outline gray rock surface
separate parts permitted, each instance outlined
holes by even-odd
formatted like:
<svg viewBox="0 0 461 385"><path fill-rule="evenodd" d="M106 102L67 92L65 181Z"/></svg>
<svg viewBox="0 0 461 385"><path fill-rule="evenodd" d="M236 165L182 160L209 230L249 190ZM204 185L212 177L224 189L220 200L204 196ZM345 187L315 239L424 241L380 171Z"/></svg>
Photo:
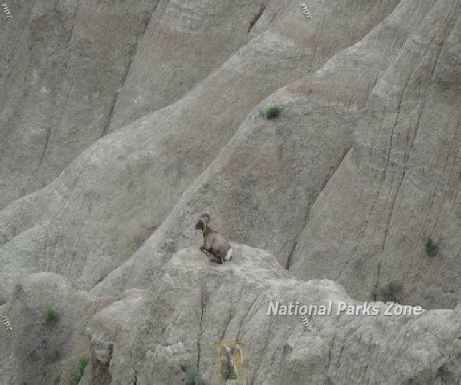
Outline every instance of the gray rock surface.
<svg viewBox="0 0 461 385"><path fill-rule="evenodd" d="M300 384L459 385L461 377L461 123L461 0L386 0L280 1L130 0L119 2L72 0L8 1L12 16L0 14L0 314L12 323L14 334L0 326L0 385L141 385L182 384L190 376L200 376L209 384L222 384L221 374L235 372L252 384ZM376 316L316 316L312 320L266 314L270 300L311 304L369 303L381 312ZM210 212L212 225L231 239L235 254L232 263L214 266L199 252L200 234L194 230L195 221L202 212ZM388 301L428 308L422 315L383 316ZM279 117L266 118L270 107L280 108ZM243 366L234 366L237 352L245 358Z"/></svg>
<svg viewBox="0 0 461 385"><path fill-rule="evenodd" d="M0 251L0 259L8 272L54 271L76 281L84 269L87 261L101 255L111 255L117 265L127 260L160 225L182 194L198 175L209 165L235 133L241 123L252 109L278 88L317 67L336 51L349 45L369 31L395 4L395 0L378 7L361 6L352 16L349 7L318 7L318 18L312 23L305 20L296 2L287 3L285 12L277 14L272 26L258 34L194 89L177 102L144 117L100 140L86 150L50 184L43 189L9 205L0 214L0 237L4 243ZM339 35L333 20L350 15L358 22L349 26L351 32L331 41ZM315 45L306 45L305 39L316 36ZM87 289L93 282L80 282ZM292 24L297 26L298 33L294 33Z"/></svg>
<svg viewBox="0 0 461 385"><path fill-rule="evenodd" d="M425 15L420 25L412 31L400 50L398 57L389 63L370 95L367 109L360 118L354 131L354 148L327 184L310 211L308 223L301 236L293 257L292 271L300 278L331 278L343 283L353 297L372 298L376 291L395 281L403 286L398 300L409 303L422 303L431 307L453 307L460 302L461 256L460 176L461 172L460 152L461 148L459 102L461 98L461 53L458 49L461 39L460 3L456 1L438 1ZM438 245L439 251L436 256L427 255L426 244L430 238ZM366 40L356 48L365 51L369 47Z"/></svg>
<svg viewBox="0 0 461 385"><path fill-rule="evenodd" d="M142 37L156 2L141 0L125 1L112 4L93 1L40 0L23 2L17 1L8 2L14 18L8 23L2 22L0 28L0 48L2 52L0 63L0 130L2 137L0 144L0 207L51 182L80 152L107 132L118 91L124 82L132 59L136 52L138 40Z"/></svg>
<svg viewBox="0 0 461 385"><path fill-rule="evenodd" d="M85 332L89 319L104 309L110 309L110 305L117 302L117 298L90 296L88 293L76 290L64 277L51 273L38 273L27 276L16 285L14 291L6 304L0 307L0 313L8 317L13 329L13 333L7 335L0 329L1 350L0 355L0 379L2 385L58 383L69 385L74 384L80 361L88 358L90 346ZM133 295L130 291L127 295Z"/></svg>
<svg viewBox="0 0 461 385"><path fill-rule="evenodd" d="M156 233L123 265L111 274L94 290L104 293L148 283L172 252L199 241L193 231L194 219L204 211L210 211L215 219L215 225L233 239L275 251L283 266L289 266L298 278L311 279L319 277L339 280L355 298L373 299L393 281L402 286L398 301L434 307L455 307L460 298L459 251L461 223L456 213L460 205L456 197L459 163L454 160L459 154L456 150L452 152L451 168L441 163L438 176L446 174L446 179L435 179L431 182L454 187L440 200L453 209L438 221L436 232L447 231L440 253L435 259L425 255L425 244L431 236L438 242L441 238L435 233L420 234L420 228L408 221L410 214L403 214L395 230L396 238L388 237L385 246L382 239L389 233L387 222L394 209L389 204L372 215L359 216L360 210L371 210L376 198L392 204L392 200L380 196L388 189L380 189L388 183L381 181L383 174L376 173L376 183L369 174L375 157L391 154L385 146L391 144L384 134L376 108L384 108L392 118L397 114L376 95L379 86L390 90L406 84L397 74L396 84L389 84L385 79L388 74L413 68L413 64L401 63L408 46L413 46L414 40L438 31L430 21L439 23L441 33L451 26L441 16L451 17L458 3L417 4L403 1L387 19L360 42L336 55L308 79L295 82L279 90L252 111L233 138L210 166L185 193ZM280 119L273 121L262 120L259 112L274 104L284 107ZM403 167L405 173L420 172L419 164L426 164L425 160L404 163L406 154L403 161L391 163ZM373 151L361 143L373 133L370 127L375 127L376 135L384 135L382 145L375 139ZM458 130L459 117L453 109L443 114L452 130ZM423 103L422 92L414 94L415 101L404 104L412 111ZM441 108L458 108L444 99L437 106L433 103L424 104L435 111ZM442 88L450 94L459 90L455 77ZM385 99L389 106L399 102L399 93L395 91ZM412 207L415 224L423 212ZM436 83L428 86L427 92L440 91ZM433 81L416 78L419 86ZM439 68L450 68L440 57ZM441 273L434 279L432 266ZM391 118L390 134L396 122ZM427 275L423 281L416 277L421 274ZM422 153L430 157L432 149ZM440 149L447 143L441 138ZM430 62L429 47L425 54ZM423 124L415 117L414 124ZM424 141L414 143L425 146ZM398 181L390 177L389 183ZM411 262L406 255L413 255Z"/></svg>
<svg viewBox="0 0 461 385"><path fill-rule="evenodd" d="M314 315L308 331L297 316L267 316L270 301L290 302L310 305L333 304L333 308L341 303L358 304L347 295L342 287L329 280L298 281L294 279L281 267L273 256L264 251L234 244L235 256L232 263L212 266L196 248L180 250L163 268L161 278L153 283L147 295L148 300L136 316L130 344L115 345L111 366L112 384L144 383L161 384L180 384L184 374L182 368L195 367L208 384L224 383L220 378L218 351L219 343L239 342L244 352L247 370L240 373L252 384L393 384L457 384L460 377L461 341L461 320L459 307L455 310L431 310L418 315L386 316L384 312L389 305L381 302L373 303L379 311L377 316L336 314L328 316Z"/></svg>
<svg viewBox="0 0 461 385"><path fill-rule="evenodd" d="M362 37L398 0L387 0L377 7L362 1L359 7L347 7L355 1L341 2L335 1L327 6L318 4L317 17L310 23L304 21L297 1L240 1L236 2L193 0L170 1L150 0L132 0L114 4L91 1L40 0L23 4L10 4L14 17L12 21L1 24L0 48L2 52L0 84L0 125L2 136L0 151L0 208L20 197L37 190L49 183L83 150L110 131L123 126L178 99L226 61L243 45L269 28L282 30L291 25L288 38L304 43L306 39L315 37L315 44L301 45L309 59L305 64L318 66L339 48L343 48ZM339 29L336 21L350 16L357 20L356 24L341 24ZM293 67L299 54L286 52ZM268 66L264 72L278 78ZM277 86L283 85L285 78L281 77ZM255 80L267 82L264 77Z"/></svg>

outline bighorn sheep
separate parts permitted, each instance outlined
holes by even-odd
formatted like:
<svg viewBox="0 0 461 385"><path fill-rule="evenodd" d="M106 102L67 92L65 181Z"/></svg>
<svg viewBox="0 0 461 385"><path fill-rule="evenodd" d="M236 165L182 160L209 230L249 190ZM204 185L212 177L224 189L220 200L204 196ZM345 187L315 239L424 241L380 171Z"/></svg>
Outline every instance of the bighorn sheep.
<svg viewBox="0 0 461 385"><path fill-rule="evenodd" d="M201 215L195 226L195 230L201 230L203 235L203 244L200 249L207 254L210 254L215 257L217 263L222 264L226 261L230 261L232 258L232 249L230 244L228 240L222 235L218 232L212 229L209 225L210 219L210 215L205 213Z"/></svg>

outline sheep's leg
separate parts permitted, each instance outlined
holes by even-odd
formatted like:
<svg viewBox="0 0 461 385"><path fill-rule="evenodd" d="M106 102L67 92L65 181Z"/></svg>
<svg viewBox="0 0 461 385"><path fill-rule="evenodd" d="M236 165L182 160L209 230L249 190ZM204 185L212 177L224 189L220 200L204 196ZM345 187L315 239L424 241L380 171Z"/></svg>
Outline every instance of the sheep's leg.
<svg viewBox="0 0 461 385"><path fill-rule="evenodd" d="M209 258L211 258L215 261L213 262L219 263L218 258L212 254L209 250L204 247L206 246L202 246L201 248L200 246L200 250Z"/></svg>
<svg viewBox="0 0 461 385"><path fill-rule="evenodd" d="M221 257L214 254L210 251L208 251L209 255L213 257L214 262L218 264L223 264L223 259Z"/></svg>

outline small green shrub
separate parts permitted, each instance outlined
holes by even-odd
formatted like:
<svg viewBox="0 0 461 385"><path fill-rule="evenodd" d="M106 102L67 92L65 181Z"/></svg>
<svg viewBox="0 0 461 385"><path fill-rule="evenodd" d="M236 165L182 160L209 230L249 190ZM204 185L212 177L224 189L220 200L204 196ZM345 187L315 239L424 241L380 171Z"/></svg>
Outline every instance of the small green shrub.
<svg viewBox="0 0 461 385"><path fill-rule="evenodd" d="M74 372L72 376L71 383L71 385L78 385L82 378L84 374L84 372L89 362L88 358L86 357L81 357L79 361L78 365Z"/></svg>
<svg viewBox="0 0 461 385"><path fill-rule="evenodd" d="M82 357L79 362L79 373L83 376L85 370L89 362L89 359L86 357Z"/></svg>
<svg viewBox="0 0 461 385"><path fill-rule="evenodd" d="M272 120L276 119L281 115L282 109L281 107L277 106L269 106L271 107L267 107L263 112L263 116L268 120Z"/></svg>
<svg viewBox="0 0 461 385"><path fill-rule="evenodd" d="M432 257L436 257L439 253L439 247L437 243L432 240L432 238L428 238L426 241L425 245L425 249L427 256Z"/></svg>
<svg viewBox="0 0 461 385"><path fill-rule="evenodd" d="M57 323L59 319L59 315L58 313L53 306L50 305L47 310L46 315L46 323L49 324L53 324Z"/></svg>
<svg viewBox="0 0 461 385"><path fill-rule="evenodd" d="M207 385L200 375L197 369L193 367L189 367L186 371L185 380L185 385Z"/></svg>

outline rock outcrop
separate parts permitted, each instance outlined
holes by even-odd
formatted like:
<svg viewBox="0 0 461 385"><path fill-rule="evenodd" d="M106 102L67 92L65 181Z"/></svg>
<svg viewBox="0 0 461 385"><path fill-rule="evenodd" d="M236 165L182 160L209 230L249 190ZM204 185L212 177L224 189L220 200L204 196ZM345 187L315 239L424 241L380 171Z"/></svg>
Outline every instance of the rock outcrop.
<svg viewBox="0 0 461 385"><path fill-rule="evenodd" d="M51 183L41 190L12 203L0 212L0 238L3 245L0 251L0 259L7 268L3 271L53 271L74 280L81 275L87 262L101 255L110 255L118 266L128 259L161 224L183 193L219 154L221 149L230 141L247 115L265 98L282 86L320 67L329 57L362 37L391 11L397 1L388 1L375 8L364 1L360 7L339 6L337 1L317 9L317 17L311 22L305 20L296 2L288 2L283 12L276 12L272 22L203 81L175 103L153 113L146 115L129 125L99 140L78 157ZM335 21L345 16L357 21L344 27L351 32L339 34ZM284 247L285 251L292 247L292 239ZM290 189L301 190L301 186L291 185ZM87 289L93 282L82 283ZM251 181L245 188L251 191ZM255 223L244 231L250 232Z"/></svg>
<svg viewBox="0 0 461 385"><path fill-rule="evenodd" d="M461 52L456 48L461 41L460 3L456 1L437 1L425 15L419 26L411 32L399 51L398 55L382 73L369 97L367 108L357 121L354 131L353 151L347 156L310 209L309 220L301 235L293 256L292 271L300 278L328 277L344 284L353 297L364 298L395 281L403 286L399 301L440 308L457 306L461 297L461 215L461 161L461 118L458 102L461 98ZM357 44L357 51L365 53L370 44ZM439 251L433 255L428 249L432 242Z"/></svg>
<svg viewBox="0 0 461 385"><path fill-rule="evenodd" d="M266 252L234 244L235 254L233 262L222 265L209 264L204 255L195 248L181 250L163 267L160 278L154 282L146 294L147 299L132 317L130 343L115 344L111 366L112 384L180 384L187 368L194 367L207 384L223 383L218 352L221 345L238 343L243 352L244 361L240 374L253 384L381 384L457 384L461 375L461 320L459 307L454 310L430 310L418 315L399 315L396 307L389 311L395 315L386 315L386 309L391 305L380 302L367 304L377 309L378 315L350 315L333 311L331 315L314 315L307 329L299 316L267 315L272 300L285 304L328 305L337 310L341 303L353 306L362 305L349 297L341 286L327 280L312 280L308 282L296 280L282 268L274 257Z"/></svg>
<svg viewBox="0 0 461 385"><path fill-rule="evenodd" d="M352 300L342 287L329 280L312 280L308 282L294 279L270 253L233 243L234 257L232 262L221 265L213 264L196 248L182 249L165 264L148 290L129 290L118 299L92 296L73 290L70 284L57 275L45 273L31 275L17 286L9 303L4 307L14 326L16 337L2 340L8 342L0 355L4 385L41 382L84 385L135 384L180 384L192 373L210 384L224 383L223 375L230 372L223 369L220 349L238 349L239 355L234 358L236 380L259 384L302 384L307 377L312 383L345 384L355 383L392 384L436 383L455 385L461 377L461 319L459 306L453 310L424 310L396 304L379 302L365 304ZM298 306L309 305L311 314L304 316L293 306L290 310L274 314L276 307L291 304ZM85 362L81 374L77 362ZM56 313L50 316L50 306Z"/></svg>

